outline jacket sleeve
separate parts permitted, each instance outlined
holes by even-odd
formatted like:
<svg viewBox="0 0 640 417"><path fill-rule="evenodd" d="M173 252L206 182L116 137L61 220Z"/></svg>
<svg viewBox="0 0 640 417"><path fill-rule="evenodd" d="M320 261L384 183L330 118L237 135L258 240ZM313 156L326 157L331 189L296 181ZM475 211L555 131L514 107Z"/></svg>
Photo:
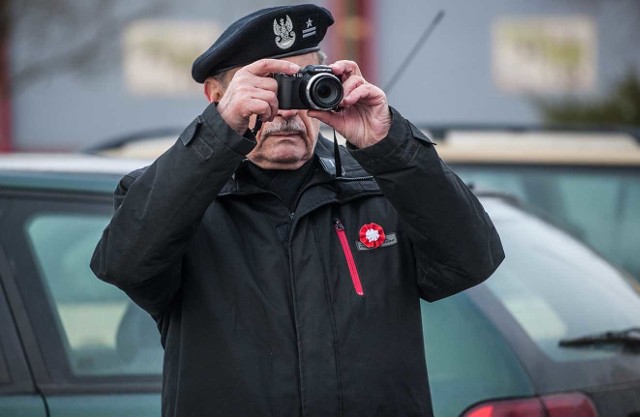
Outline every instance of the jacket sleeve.
<svg viewBox="0 0 640 417"><path fill-rule="evenodd" d="M491 220L476 197L448 166L437 155L434 144L422 133L392 108L393 121L388 136L377 144L350 152L366 171L373 175L385 196L397 210L413 245L418 274L417 280L421 297L428 301L438 300L473 286L487 279L505 258L500 239Z"/></svg>
<svg viewBox="0 0 640 417"><path fill-rule="evenodd" d="M114 194L115 212L95 250L91 262L91 268L98 277L121 288L139 305L155 316L161 312L171 301L180 288L181 259L197 228L207 208L247 154L255 145L253 138L239 135L228 127L212 104L183 131L174 145L147 168L133 172L121 180Z"/></svg>

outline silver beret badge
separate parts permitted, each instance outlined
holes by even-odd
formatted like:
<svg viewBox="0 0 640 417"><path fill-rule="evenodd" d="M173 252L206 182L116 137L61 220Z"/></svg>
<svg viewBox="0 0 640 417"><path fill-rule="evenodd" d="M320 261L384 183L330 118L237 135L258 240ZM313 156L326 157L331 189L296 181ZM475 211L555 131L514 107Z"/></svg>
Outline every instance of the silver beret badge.
<svg viewBox="0 0 640 417"><path fill-rule="evenodd" d="M274 19L273 26L274 33L276 36L275 41L277 46L282 49L288 49L294 44L296 36L295 32L293 30L293 24L291 18L286 14L286 20L283 18L279 18L279 24L277 19Z"/></svg>

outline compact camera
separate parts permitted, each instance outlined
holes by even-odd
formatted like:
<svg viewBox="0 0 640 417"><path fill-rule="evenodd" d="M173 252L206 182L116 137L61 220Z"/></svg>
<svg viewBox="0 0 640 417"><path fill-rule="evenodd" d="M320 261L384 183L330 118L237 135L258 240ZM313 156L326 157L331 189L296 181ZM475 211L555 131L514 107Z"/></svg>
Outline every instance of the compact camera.
<svg viewBox="0 0 640 417"><path fill-rule="evenodd" d="M342 84L339 78L333 74L330 67L322 65L308 65L295 74L291 75L281 74L274 74L273 77L277 80L278 86L278 91L277 96L280 109L309 109L329 111L328 110L336 110L343 97L343 89Z"/></svg>

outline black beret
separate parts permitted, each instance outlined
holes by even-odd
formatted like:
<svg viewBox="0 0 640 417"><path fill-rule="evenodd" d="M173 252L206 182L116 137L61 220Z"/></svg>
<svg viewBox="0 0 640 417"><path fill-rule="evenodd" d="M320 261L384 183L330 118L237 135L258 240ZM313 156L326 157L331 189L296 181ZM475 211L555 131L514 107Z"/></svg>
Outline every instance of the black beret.
<svg viewBox="0 0 640 417"><path fill-rule="evenodd" d="M192 75L195 81L202 83L210 76L228 69L249 64L263 58L280 58L297 55L319 50L319 44L324 37L328 27L334 23L331 13L325 8L310 4L275 7L260 10L246 16L231 24L213 44L213 45L195 60L192 67Z"/></svg>

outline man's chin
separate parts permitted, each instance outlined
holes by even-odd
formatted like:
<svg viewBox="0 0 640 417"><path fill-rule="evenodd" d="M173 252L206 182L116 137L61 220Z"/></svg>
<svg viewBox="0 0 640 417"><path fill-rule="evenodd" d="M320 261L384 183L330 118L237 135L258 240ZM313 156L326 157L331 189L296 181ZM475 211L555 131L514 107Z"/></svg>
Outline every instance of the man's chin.
<svg viewBox="0 0 640 417"><path fill-rule="evenodd" d="M278 146L270 149L264 153L251 158L254 163L263 168L268 169L297 169L307 161L310 157L306 150L299 147L285 146Z"/></svg>
<svg viewBox="0 0 640 417"><path fill-rule="evenodd" d="M295 154L288 155L280 155L266 159L265 160L266 163L274 168L279 169L296 169L302 165L309 159L304 156L305 155Z"/></svg>

